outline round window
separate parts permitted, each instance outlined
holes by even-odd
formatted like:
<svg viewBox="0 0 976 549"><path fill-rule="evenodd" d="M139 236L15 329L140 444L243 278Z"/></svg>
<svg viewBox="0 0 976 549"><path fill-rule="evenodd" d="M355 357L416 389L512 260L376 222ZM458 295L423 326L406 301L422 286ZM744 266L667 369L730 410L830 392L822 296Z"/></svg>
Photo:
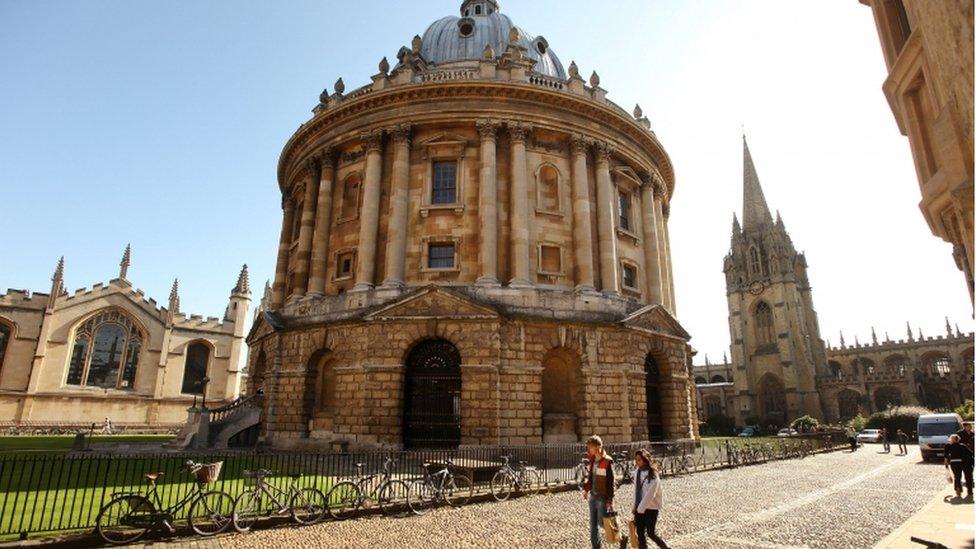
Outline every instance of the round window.
<svg viewBox="0 0 976 549"><path fill-rule="evenodd" d="M464 38L467 38L473 35L475 28L474 22L470 18L461 19L458 23L458 27L460 36Z"/></svg>
<svg viewBox="0 0 976 549"><path fill-rule="evenodd" d="M548 52L548 44L544 37L538 37L535 44L535 48L539 54L544 55Z"/></svg>

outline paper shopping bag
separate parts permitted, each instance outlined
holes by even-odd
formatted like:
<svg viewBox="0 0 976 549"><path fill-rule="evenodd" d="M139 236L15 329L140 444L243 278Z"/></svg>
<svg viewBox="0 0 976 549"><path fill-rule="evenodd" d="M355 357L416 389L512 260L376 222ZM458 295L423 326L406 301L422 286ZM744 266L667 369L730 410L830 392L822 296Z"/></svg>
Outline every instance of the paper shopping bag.
<svg viewBox="0 0 976 549"><path fill-rule="evenodd" d="M639 549L639 543L638 541L636 524L634 520L629 520L629 539L630 545L632 549Z"/></svg>
<svg viewBox="0 0 976 549"><path fill-rule="evenodd" d="M605 516L603 525L604 529L604 538L609 543L618 543L620 539L619 527L616 514L611 512Z"/></svg>

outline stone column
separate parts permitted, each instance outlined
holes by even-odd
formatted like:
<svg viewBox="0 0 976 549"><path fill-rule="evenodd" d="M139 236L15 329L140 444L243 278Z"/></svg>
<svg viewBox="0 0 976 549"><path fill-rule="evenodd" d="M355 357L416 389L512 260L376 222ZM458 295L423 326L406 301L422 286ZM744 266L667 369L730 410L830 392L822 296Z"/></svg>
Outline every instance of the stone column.
<svg viewBox="0 0 976 549"><path fill-rule="evenodd" d="M499 286L497 269L498 259L498 245L497 178L497 135L498 123L488 120L477 121L477 127L480 137L480 157L481 163L480 174L479 203L478 207L480 235L479 260L481 273L475 284L489 286Z"/></svg>
<svg viewBox="0 0 976 549"><path fill-rule="evenodd" d="M642 216L644 266L647 291L647 303L652 304L663 304L663 296L661 280L661 272L660 251L658 245L656 202L660 196L658 179L655 175L647 179L642 186L641 201L643 215Z"/></svg>
<svg viewBox="0 0 976 549"><path fill-rule="evenodd" d="M657 225L657 236L660 264L661 281L662 303L669 311L673 311L670 292L670 269L667 251L667 237L665 231L665 225L663 211L663 195L659 197L655 197L654 206Z"/></svg>
<svg viewBox="0 0 976 549"><path fill-rule="evenodd" d="M272 309L278 309L284 304L287 281L286 283L289 250L292 239L291 237L292 223L294 212L294 204L287 198L283 200L283 218L280 236L279 247L272 293Z"/></svg>
<svg viewBox="0 0 976 549"><path fill-rule="evenodd" d="M514 122L508 124L511 140L511 160L512 168L510 206L510 214L511 228L510 232L512 276L508 286L517 287L527 287L532 285L530 276L528 179L526 153L526 140L531 129L530 125Z"/></svg>
<svg viewBox="0 0 976 549"><path fill-rule="evenodd" d="M666 204L662 204L662 209L664 232L664 254L667 259L667 276L668 284L667 288L669 303L669 310L673 315L677 315L674 287L673 264L671 256L670 242L668 222L670 206Z"/></svg>
<svg viewBox="0 0 976 549"><path fill-rule="evenodd" d="M331 215L333 200L335 169L335 158L331 147L327 147L319 154L320 176L315 223L312 240L311 265L308 291L309 295L324 295L327 280L328 252L331 224Z"/></svg>
<svg viewBox="0 0 976 549"><path fill-rule="evenodd" d="M602 289L605 294L616 295L620 292L618 276L616 241L614 225L614 213L616 198L609 170L609 162L614 150L608 143L598 143L596 149L597 206L598 226L598 233Z"/></svg>
<svg viewBox="0 0 976 549"><path fill-rule="evenodd" d="M310 179L305 185L300 222L299 239L296 255L296 263L292 281L292 296L297 297L303 297L307 290L309 275L309 270L318 193L321 175L319 161L315 155L306 160L306 170Z"/></svg>
<svg viewBox="0 0 976 549"><path fill-rule="evenodd" d="M590 215L590 203L589 198L587 157L589 142L583 135L573 135L571 139L572 161L572 190L574 257L578 275L576 287L577 291L590 292L595 291L592 241L592 229Z"/></svg>
<svg viewBox="0 0 976 549"><path fill-rule="evenodd" d="M402 288L405 284L405 262L408 227L408 212L409 185L410 127L407 123L398 126L391 131L393 143L393 158L388 239L386 253L386 277L383 283L383 287L396 288Z"/></svg>
<svg viewBox="0 0 976 549"><path fill-rule="evenodd" d="M378 232L380 192L382 161L382 130L376 130L361 135L366 155L366 164L364 180L363 200L360 218L360 228L357 252L356 281L353 291L364 291L373 288L375 275L375 262Z"/></svg>

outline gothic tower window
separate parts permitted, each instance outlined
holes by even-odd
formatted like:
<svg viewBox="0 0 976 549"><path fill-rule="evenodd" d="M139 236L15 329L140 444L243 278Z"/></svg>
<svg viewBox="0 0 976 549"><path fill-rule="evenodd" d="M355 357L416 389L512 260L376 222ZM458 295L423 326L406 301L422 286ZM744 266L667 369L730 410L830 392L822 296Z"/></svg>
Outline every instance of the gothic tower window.
<svg viewBox="0 0 976 549"><path fill-rule="evenodd" d="M181 393L186 394L203 395L204 391L204 380L207 376L207 372L210 355L210 348L207 344L200 342L190 344L187 348L184 369L181 391Z"/></svg>
<svg viewBox="0 0 976 549"><path fill-rule="evenodd" d="M749 250L749 271L751 276L762 276L764 271L760 253L758 249L753 245Z"/></svg>
<svg viewBox="0 0 976 549"><path fill-rule="evenodd" d="M3 362L5 354L6 349L11 335L11 330L5 323L0 323L0 370L2 370Z"/></svg>
<svg viewBox="0 0 976 549"><path fill-rule="evenodd" d="M767 303L763 301L758 304L755 310L755 329L757 346L761 347L775 344L775 334L772 310Z"/></svg>
<svg viewBox="0 0 976 549"><path fill-rule="evenodd" d="M109 389L120 389L129 390L133 388L143 336L133 322L123 312L112 310L97 314L86 321L76 330L66 381L67 385L88 386Z"/></svg>

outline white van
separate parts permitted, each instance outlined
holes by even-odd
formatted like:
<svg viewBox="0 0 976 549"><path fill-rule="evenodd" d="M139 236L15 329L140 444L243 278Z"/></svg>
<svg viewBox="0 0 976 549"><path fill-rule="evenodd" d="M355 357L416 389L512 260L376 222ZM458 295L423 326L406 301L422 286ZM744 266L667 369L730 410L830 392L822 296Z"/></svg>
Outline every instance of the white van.
<svg viewBox="0 0 976 549"><path fill-rule="evenodd" d="M919 446L923 460L942 458L944 446L948 444L950 435L955 433L963 428L962 419L958 414L950 413L930 414L919 416L917 424L917 429Z"/></svg>

